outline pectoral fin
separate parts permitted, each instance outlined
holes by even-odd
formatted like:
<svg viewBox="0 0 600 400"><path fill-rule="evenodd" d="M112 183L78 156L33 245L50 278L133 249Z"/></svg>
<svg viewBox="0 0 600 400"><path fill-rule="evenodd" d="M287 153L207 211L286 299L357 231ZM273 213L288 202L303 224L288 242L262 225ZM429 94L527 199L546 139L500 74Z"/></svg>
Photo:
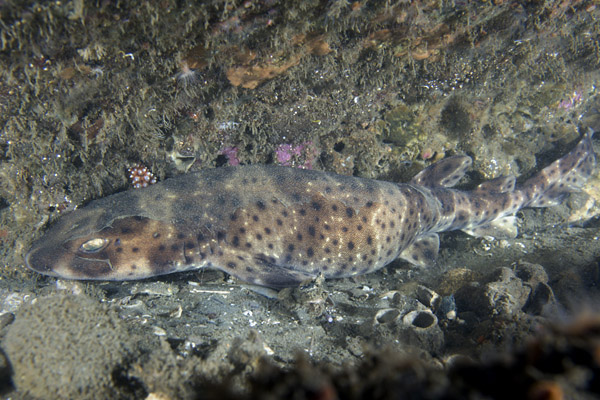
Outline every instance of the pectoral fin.
<svg viewBox="0 0 600 400"><path fill-rule="evenodd" d="M437 234L433 233L426 234L428 235L420 237L408 247L400 254L400 258L404 259L412 264L424 267L433 265L439 251L439 238Z"/></svg>

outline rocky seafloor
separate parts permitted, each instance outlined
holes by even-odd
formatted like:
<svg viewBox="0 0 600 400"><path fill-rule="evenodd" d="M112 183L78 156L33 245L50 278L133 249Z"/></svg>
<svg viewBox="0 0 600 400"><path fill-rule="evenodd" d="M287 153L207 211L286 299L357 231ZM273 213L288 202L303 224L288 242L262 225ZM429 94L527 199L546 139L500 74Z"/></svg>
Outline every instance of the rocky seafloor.
<svg viewBox="0 0 600 400"><path fill-rule="evenodd" d="M432 162L453 154L469 154L475 162L462 188L508 173L524 179L567 152L588 127L598 130L599 9L593 1L540 2L218 1L195 3L168 1L135 3L107 2L0 2L0 289L1 385L6 398L321 398L519 398L538 399L593 398L599 394L597 297L600 272L599 182L597 172L583 189L557 207L519 211L519 237L508 240L476 239L459 232L443 233L437 266L423 270L398 261L372 274L337 280L318 280L278 292L245 285L218 271L201 270L135 282L73 282L40 276L23 267L26 251L52 221L93 199L131 188L130 167L148 168L159 180L204 168L261 163L316 169L383 180L404 181Z"/></svg>

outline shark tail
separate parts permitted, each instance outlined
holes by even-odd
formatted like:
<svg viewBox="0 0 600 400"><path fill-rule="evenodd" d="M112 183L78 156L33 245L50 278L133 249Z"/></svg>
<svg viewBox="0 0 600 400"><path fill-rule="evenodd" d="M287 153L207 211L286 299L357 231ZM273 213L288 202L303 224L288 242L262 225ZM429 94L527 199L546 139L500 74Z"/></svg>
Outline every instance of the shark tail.
<svg viewBox="0 0 600 400"><path fill-rule="evenodd" d="M557 160L542 170L524 183L520 190L524 197L524 204L519 208L530 207L548 207L560 204L561 202L568 193L580 191L587 180L593 173L596 163L596 159L591 140L593 132L590 128L582 139L574 149L563 157Z"/></svg>

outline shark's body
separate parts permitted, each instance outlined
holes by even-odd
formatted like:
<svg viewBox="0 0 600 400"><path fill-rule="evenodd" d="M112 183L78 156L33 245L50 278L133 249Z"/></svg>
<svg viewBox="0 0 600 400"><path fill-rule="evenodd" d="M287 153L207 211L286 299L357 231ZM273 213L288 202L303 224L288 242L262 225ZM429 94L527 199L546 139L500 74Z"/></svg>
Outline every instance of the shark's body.
<svg viewBox="0 0 600 400"><path fill-rule="evenodd" d="M472 163L467 156L449 157L423 170L410 183L400 184L337 175L323 172L271 166L244 166L213 169L179 176L146 188L119 193L96 201L59 219L33 246L26 258L28 267L43 274L73 279L129 280L206 267L218 268L244 281L261 285L277 287L291 286L322 273L326 277L344 277L373 272L399 257L417 265L431 265L439 249L438 231L462 230L475 236L513 237L517 235L514 213L523 207L544 207L556 204L568 193L580 189L595 167L595 157L589 132L571 152L544 169L515 190L515 177L502 177L484 183L471 192L452 189Z"/></svg>

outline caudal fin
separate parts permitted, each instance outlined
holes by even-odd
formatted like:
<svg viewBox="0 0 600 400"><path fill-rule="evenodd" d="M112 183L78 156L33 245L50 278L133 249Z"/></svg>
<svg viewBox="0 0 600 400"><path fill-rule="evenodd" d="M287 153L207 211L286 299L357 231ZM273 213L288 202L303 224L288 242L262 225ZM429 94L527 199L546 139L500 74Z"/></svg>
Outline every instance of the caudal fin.
<svg viewBox="0 0 600 400"><path fill-rule="evenodd" d="M596 162L596 157L593 149L591 140L593 132L590 128L583 138L573 150L563 157L557 160L541 171L536 175L524 183L521 189L526 201L522 208L527 207L547 207L559 204L568 193L579 191L593 172Z"/></svg>

